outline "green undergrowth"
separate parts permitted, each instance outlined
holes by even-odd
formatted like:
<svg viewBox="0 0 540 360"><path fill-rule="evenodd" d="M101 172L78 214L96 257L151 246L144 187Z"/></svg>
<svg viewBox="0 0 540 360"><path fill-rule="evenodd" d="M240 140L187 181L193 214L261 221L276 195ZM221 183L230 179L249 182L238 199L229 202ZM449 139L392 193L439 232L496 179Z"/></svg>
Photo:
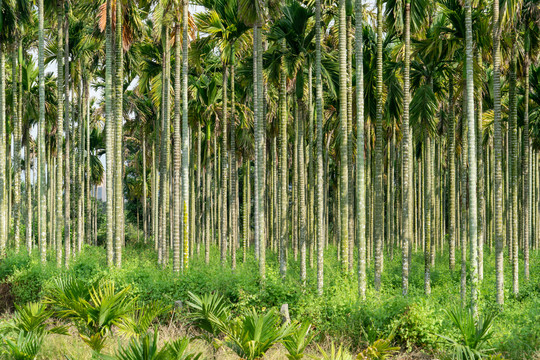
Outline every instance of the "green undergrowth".
<svg viewBox="0 0 540 360"><path fill-rule="evenodd" d="M409 280L409 295L405 298L401 292L401 255L397 253L393 259L385 258L381 292L373 290L373 264L368 265L368 287L366 300L359 301L357 295L357 274L342 274L335 247L330 247L325 254L325 279L324 296L318 297L316 289L316 267L308 267L308 284L304 290L299 280L299 264L291 257L288 264L288 276L284 279L280 276L278 262L274 254L268 254L266 277L264 281L260 279L256 260L251 256L242 264L240 252L236 271L220 267L218 248L212 248L210 265L204 264L204 255L194 254L188 270L181 274L173 274L170 265L164 268L159 264L151 245L130 245L125 249L122 268L107 269L104 248L85 247L82 253L73 259L68 270L56 268L54 252L46 265L41 265L38 254L10 254L0 262L0 282L9 283L15 303L21 304L42 299L50 288L55 278L67 274L90 283L103 278L111 279L120 287L131 285L132 294L144 302L157 300L172 304L178 301L185 303L189 291L198 294L218 292L231 301L233 313L251 307L260 310L279 307L286 302L289 306L291 318L310 321L318 335L318 341L339 340L352 349L360 349L378 339L392 335L394 342L406 351L420 350L434 355L445 348L439 335L454 336L453 327L444 311L461 303L459 261L452 273L448 268L448 254L439 254L431 271L432 291L430 296L424 296L424 277L423 253L413 254ZM494 255L486 249L483 281L480 288L479 305L480 312L496 311L492 347L506 358L517 359L532 358L540 347L540 257L538 253L531 253L531 279L527 282L521 280L519 295L513 296L511 288L511 269L507 264L505 270L506 301L502 309L495 305L495 286ZM162 321L184 321L185 308L176 306Z"/></svg>

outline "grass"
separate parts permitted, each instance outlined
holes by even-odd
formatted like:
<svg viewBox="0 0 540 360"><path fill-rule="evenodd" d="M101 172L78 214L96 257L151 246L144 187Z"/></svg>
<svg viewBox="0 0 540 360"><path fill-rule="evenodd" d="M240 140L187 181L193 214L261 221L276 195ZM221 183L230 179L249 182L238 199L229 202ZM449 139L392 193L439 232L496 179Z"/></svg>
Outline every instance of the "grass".
<svg viewBox="0 0 540 360"><path fill-rule="evenodd" d="M54 263L54 254L50 254L50 263L41 267L37 255L11 254L0 264L0 282L10 283L10 292L17 303L39 300L46 294L54 278L67 273L88 282L101 278L110 278L120 287L131 285L134 295L145 301L159 300L171 304L178 300L186 303L188 291L200 294L214 291L221 293L233 304L233 313L251 307L262 310L288 303L291 318L311 321L317 334L316 342L325 346L334 341L344 344L353 351L358 351L379 338L383 338L395 331L394 342L410 354L424 353L431 358L444 350L444 345L435 334L455 335L450 322L445 315L444 310L460 302L460 271L448 271L447 253L438 254L432 272L432 294L427 298L423 293L423 253L414 253L410 274L410 292L406 299L401 294L401 257L397 251L393 259L385 258L381 292L373 291L373 263L368 268L368 289L366 301L357 301L357 280L355 274L342 274L337 257L337 250L330 246L325 255L325 285L323 297L318 297L316 290L316 269L308 267L308 286L304 289L300 286L299 263L289 258L287 279L281 280L276 255L268 254L267 279L263 282L259 279L256 260L250 255L245 264L239 263L236 271L220 268L218 248L212 248L210 265L204 264L204 255L194 254L189 273L172 277L170 266L163 270L157 263L156 255L150 246L139 245L126 246L122 269L107 269L104 248L85 247L82 254L74 259L68 270L57 269ZM515 297L511 291L511 268L505 260L505 304L495 320L491 345L507 359L540 359L540 257L538 252L531 252L531 278L527 283L520 279L520 293ZM55 359L56 354L64 352L76 359L90 358L87 349L79 339L54 336L45 343L43 359ZM495 281L494 254L486 249L483 281L480 286L479 307L481 312L496 310L494 285ZM161 318L161 342L185 334L192 334L192 330L185 327L185 308L176 308ZM284 349L281 345L271 351L266 358L284 359ZM123 339L116 336L107 342L106 349L114 349ZM199 346L204 353L206 345L197 340L192 346ZM218 358L227 359L229 355L224 353ZM316 353L316 348L310 348L308 352Z"/></svg>

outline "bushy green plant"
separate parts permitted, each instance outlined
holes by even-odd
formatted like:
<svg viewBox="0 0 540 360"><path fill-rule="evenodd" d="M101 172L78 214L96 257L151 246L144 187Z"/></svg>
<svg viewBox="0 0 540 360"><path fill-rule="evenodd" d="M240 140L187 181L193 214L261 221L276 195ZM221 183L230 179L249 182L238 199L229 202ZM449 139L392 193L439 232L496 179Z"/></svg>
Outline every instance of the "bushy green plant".
<svg viewBox="0 0 540 360"><path fill-rule="evenodd" d="M229 322L225 329L226 336L224 342L227 347L228 347L241 358L245 360L252 360L261 359L270 348L287 336L289 331L287 325L280 325L280 317L274 309L270 310L264 314L260 314L252 308L243 315Z"/></svg>
<svg viewBox="0 0 540 360"><path fill-rule="evenodd" d="M170 310L170 306L169 306L157 301L146 303L147 304L141 303L137 304L134 308L118 325L120 331L124 334L130 337L139 337L145 335L156 318Z"/></svg>
<svg viewBox="0 0 540 360"><path fill-rule="evenodd" d="M159 335L156 329L152 333L148 332L140 337L132 339L125 347L120 347L115 356L102 356L102 359L107 360L196 360L200 359L202 355L199 353L191 353L187 352L187 347L189 343L189 339L183 338L177 340L171 343L166 343L163 347L159 348Z"/></svg>
<svg viewBox="0 0 540 360"><path fill-rule="evenodd" d="M437 347L437 336L435 334L438 330L441 322L441 318L440 314L436 314L432 308L423 301L407 307L402 314L396 316L389 326L393 329L394 337L395 341L409 351L416 347L427 348L432 349Z"/></svg>
<svg viewBox="0 0 540 360"><path fill-rule="evenodd" d="M360 353L359 353L356 360L384 360L389 358L400 350L400 348L392 346L391 339L377 339L374 343L370 345Z"/></svg>
<svg viewBox="0 0 540 360"><path fill-rule="evenodd" d="M288 352L287 357L290 360L299 360L304 358L304 353L306 348L312 341L316 334L313 333L311 324L307 322L299 323L292 323L289 327L290 329L289 334L284 337L282 342L284 346Z"/></svg>
<svg viewBox="0 0 540 360"><path fill-rule="evenodd" d="M203 331L210 336L217 337L224 331L230 318L230 306L223 296L215 293L209 293L198 296L191 292L189 292L189 300L187 303L191 310L188 316L192 324Z"/></svg>
<svg viewBox="0 0 540 360"><path fill-rule="evenodd" d="M76 327L82 340L96 353L100 353L113 326L118 325L125 321L133 310L134 299L129 296L130 287L120 290L116 289L114 283L109 281L102 281L95 286L89 287L81 281L69 277L57 279L46 299L53 307L61 318L71 321Z"/></svg>
<svg viewBox="0 0 540 360"><path fill-rule="evenodd" d="M63 326L51 326L47 322L53 314L52 310L47 309L45 305L41 303L29 303L23 306L15 305L16 311L12 319L6 321L0 326L1 352L7 359L22 360L32 360L36 358L40 350L45 336L51 334L58 334L67 335L67 328Z"/></svg>
<svg viewBox="0 0 540 360"><path fill-rule="evenodd" d="M319 349L320 353L320 356L316 357L312 357L315 359L322 360L353 360L353 356L344 348L341 345L336 349L335 345L332 341L331 346L329 352L324 351L319 345L317 345Z"/></svg>
<svg viewBox="0 0 540 360"><path fill-rule="evenodd" d="M470 309L464 309L460 307L453 308L455 309L446 310L446 314L458 331L458 339L442 335L438 335L446 341L450 348L450 352L448 356L452 359L459 360L477 360L486 358L493 349L488 348L488 343L492 336L492 328L495 317L495 312L490 312L476 320L473 313Z"/></svg>

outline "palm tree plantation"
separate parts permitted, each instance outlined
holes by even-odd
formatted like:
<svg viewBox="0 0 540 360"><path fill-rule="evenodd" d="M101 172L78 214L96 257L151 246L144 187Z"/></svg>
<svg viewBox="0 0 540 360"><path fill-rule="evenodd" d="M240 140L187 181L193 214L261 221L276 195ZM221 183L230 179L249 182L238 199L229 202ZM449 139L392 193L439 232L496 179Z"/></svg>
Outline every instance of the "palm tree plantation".
<svg viewBox="0 0 540 360"><path fill-rule="evenodd" d="M383 359L540 359L540 0L0 0L0 359L115 359L119 360L286 359L352 360Z"/></svg>

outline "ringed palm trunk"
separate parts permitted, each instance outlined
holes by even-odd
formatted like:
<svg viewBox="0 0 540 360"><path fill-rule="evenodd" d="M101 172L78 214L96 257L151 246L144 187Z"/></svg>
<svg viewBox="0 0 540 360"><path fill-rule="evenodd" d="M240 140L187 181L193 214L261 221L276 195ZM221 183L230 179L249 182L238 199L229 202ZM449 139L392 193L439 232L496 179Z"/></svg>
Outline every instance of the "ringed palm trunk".
<svg viewBox="0 0 540 360"><path fill-rule="evenodd" d="M365 199L366 195L365 180L365 159L364 150L365 146L364 131L364 85L363 62L363 7L362 0L356 0L356 25L355 29L356 69L356 111L357 133L356 176L356 236L358 245L359 259L358 271L359 291L359 297L365 300L366 292L366 224ZM320 180L322 181L322 175Z"/></svg>
<svg viewBox="0 0 540 360"><path fill-rule="evenodd" d="M183 5L183 12L182 27L183 25L182 37L183 41L182 46L182 190L183 212L183 265L185 270L187 270L189 266L189 207L189 194L188 167L189 163L188 158L189 143L188 118L188 44L189 40L188 35L188 1L184 0Z"/></svg>
<svg viewBox="0 0 540 360"><path fill-rule="evenodd" d="M408 295L409 259L410 256L409 251L411 244L413 232L413 222L410 211L414 211L413 200L413 191L412 184L413 178L412 165L412 148L411 133L409 125L410 91L410 9L410 0L406 0L404 12L404 45L405 49L404 70L404 83L403 87L404 97L403 103L402 146L402 208L402 227L401 231L402 243L402 291L403 295Z"/></svg>
<svg viewBox="0 0 540 360"><path fill-rule="evenodd" d="M71 192L71 182L70 178L71 174L70 159L71 155L70 146L71 141L70 122L70 103L69 96L70 88L69 53L69 29L68 16L64 11L63 18L65 38L64 43L64 112L65 110L64 119L65 141L65 150L64 155L65 159L64 174L65 187L64 192L64 259L65 267L68 267L69 262L71 255L71 220L70 216L71 210L71 202L70 198Z"/></svg>
<svg viewBox="0 0 540 360"><path fill-rule="evenodd" d="M63 144L64 140L63 136L64 126L63 112L64 106L64 43L64 5L62 0L57 1L57 21L58 25L57 44L57 110L57 127L56 140L57 158L56 169L57 173L56 178L56 220L55 224L56 252L56 261L59 268L62 264L62 247L63 217L63 182L64 178L63 167Z"/></svg>
<svg viewBox="0 0 540 360"><path fill-rule="evenodd" d="M349 208L348 179L348 143L347 120L347 43L346 39L347 35L346 20L346 0L340 0L339 3L339 89L339 122L341 138L340 149L340 228L342 271L348 271L349 266L348 252L349 240L349 217L348 212Z"/></svg>
<svg viewBox="0 0 540 360"><path fill-rule="evenodd" d="M13 103L13 123L14 145L14 202L13 206L14 226L14 238L15 252L18 253L20 245L20 232L21 196L20 192L21 184L21 172L20 168L21 160L20 156L21 146L21 123L22 119L19 116L19 106L18 99L21 94L18 94L18 85L17 81L19 71L22 70L21 65L18 61L18 50L22 50L19 40L18 42L18 46L14 47L13 53L12 70L12 81L13 89L12 93Z"/></svg>
<svg viewBox="0 0 540 360"><path fill-rule="evenodd" d="M529 224L530 222L530 198L529 159L529 76L530 59L529 55L530 39L529 32L527 29L525 36L525 50L524 73L524 92L523 141L522 170L523 191L522 198L523 203L522 224L524 263L524 279L529 281L529 254L530 232Z"/></svg>
<svg viewBox="0 0 540 360"><path fill-rule="evenodd" d="M280 116L279 135L280 157L279 161L280 169L279 179L280 191L280 220L280 243L279 247L280 267L280 272L282 277L285 277L287 271L286 254L288 231L287 221L288 207L288 172L287 149L287 127L288 119L286 85L286 74L284 60L283 58L281 65L280 78ZM282 48L285 46L282 43Z"/></svg>
<svg viewBox="0 0 540 360"><path fill-rule="evenodd" d="M377 109L375 127L375 171L374 182L375 198L374 211L376 221L374 229L374 243L375 251L374 255L375 275L374 283L377 291L380 289L381 282L382 264L383 259L382 256L383 226L384 222L383 215L384 206L383 191L383 126L382 122L383 100L382 96L383 84L383 71L382 52L383 48L382 39L383 32L382 13L382 0L377 0Z"/></svg>
<svg viewBox="0 0 540 360"><path fill-rule="evenodd" d="M304 131L304 104L301 98L297 98L297 118L296 120L298 124L298 143L299 183L298 191L299 209L299 237L300 259L300 272L302 284L305 288L307 275L306 270L306 209L305 180ZM298 76L304 76L300 73L304 70L301 68L297 77L297 86L299 85L298 80ZM303 82L300 82L300 83L303 88Z"/></svg>
<svg viewBox="0 0 540 360"><path fill-rule="evenodd" d="M493 5L492 19L493 29L493 87L494 109L494 139L493 137L495 166L494 173L495 182L494 187L494 207L493 211L495 219L494 223L495 233L495 248L496 286L496 296L497 304L501 305L504 304L504 276L503 272L504 268L503 237L503 224L502 220L503 212L502 202L503 198L502 177L502 146L501 113L500 63L500 31L499 2L494 0Z"/></svg>
<svg viewBox="0 0 540 360"><path fill-rule="evenodd" d="M26 170L25 168L26 202L27 211L26 224L26 247L28 254L31 254L32 249L33 245L33 218L32 195L32 188L31 181L32 177L31 170L31 155L32 157L30 146L30 131L26 130L28 131L26 138L25 151L25 162Z"/></svg>
<svg viewBox="0 0 540 360"><path fill-rule="evenodd" d="M478 216L478 280L482 282L483 276L483 251L485 239L485 228L484 211L485 207L484 190L485 182L484 171L482 137L483 119L482 88L482 82L478 86L478 96L479 96L477 109L477 131L476 135L478 168L477 167L478 184L477 182ZM477 57L481 73L483 76L483 65L482 54L479 50Z"/></svg>
<svg viewBox="0 0 540 360"><path fill-rule="evenodd" d="M122 109L123 99L123 82L124 78L123 73L123 50L122 27L122 1L116 0L116 27L115 32L116 46L115 53L116 57L115 82L115 117L114 121L116 126L115 133L115 180L114 184L115 188L114 192L115 200L115 266L120 267L122 263L122 248L124 244L124 210L123 187L123 162L122 158L123 142L123 113Z"/></svg>
<svg viewBox="0 0 540 360"><path fill-rule="evenodd" d="M321 0L316 0L316 49L315 68L316 104L316 122L317 133L316 138L317 184L316 195L317 207L317 219L316 223L317 235L317 287L319 296L322 296L324 283L324 248L325 244L324 229L324 208L323 155L323 147L322 143L323 133L323 105L321 69ZM357 50L358 48L358 38L357 40Z"/></svg>
<svg viewBox="0 0 540 360"><path fill-rule="evenodd" d="M7 177L6 176L6 129L5 106L5 86L6 82L5 75L5 55L4 53L3 44L0 44L0 258L5 257L6 253L7 237L6 226L7 216L4 205L7 197L6 184ZM44 257L41 262L45 262Z"/></svg>
<svg viewBox="0 0 540 360"><path fill-rule="evenodd" d="M173 174L173 210L174 218L178 220L181 215L180 204L181 191L180 186L181 158L181 111L180 99L181 97L181 67L180 56L181 52L180 41L180 23L178 20L175 26L175 100L174 104L175 108L174 129L174 137ZM173 272L180 272L180 221L175 221L173 225Z"/></svg>
<svg viewBox="0 0 540 360"><path fill-rule="evenodd" d="M238 181L237 176L238 172L236 158L236 133L235 104L235 61L236 59L234 42L232 46L231 63L230 67L231 71L230 81L231 87L231 106L230 139L230 168L231 176L230 174L231 190L231 217L230 248L232 265L232 269L235 270L236 266L236 257L238 225L237 218L238 220L238 200L237 191Z"/></svg>
<svg viewBox="0 0 540 360"><path fill-rule="evenodd" d="M223 84L222 91L223 97L222 146L222 158L221 163L222 169L221 194L223 203L221 209L222 212L221 217L221 242L220 246L221 254L221 265L224 267L226 263L227 250L228 246L228 223L227 219L229 215L228 210L228 156L229 152L227 151L228 127L228 92L227 94L228 86L228 66L225 62L223 65Z"/></svg>
<svg viewBox="0 0 540 360"><path fill-rule="evenodd" d="M105 106L106 110L105 114L106 124L106 190L107 202L106 206L107 224L107 263L110 268L114 262L114 249L113 245L115 221L113 207L114 193L113 195L114 171L113 167L114 159L114 126L112 114L112 67L113 63L112 34L112 0L107 0L106 7L107 5L106 44L106 58L105 81Z"/></svg>
<svg viewBox="0 0 540 360"><path fill-rule="evenodd" d="M85 96L87 100L86 107L87 105L86 115L87 113L86 122L86 152L85 156L86 166L86 199L85 197L86 205L86 217L85 215L86 223L86 236L88 244L92 243L91 238L92 240L91 221L92 217L91 192L91 181L90 154L90 112L89 89L89 82L85 79ZM83 173L84 176L84 170Z"/></svg>
<svg viewBox="0 0 540 360"><path fill-rule="evenodd" d="M430 271L431 261L430 257L432 228L431 216L432 206L432 185L431 187L432 167L431 140L428 134L426 135L426 139L422 146L424 162L423 171L424 206L423 210L424 214L424 227L425 231L424 238L425 239L424 246L424 290L426 295L431 295L431 286Z"/></svg>
<svg viewBox="0 0 540 360"><path fill-rule="evenodd" d="M476 143L476 128L474 106L473 50L472 27L472 9L471 0L466 0L465 4L466 18L465 16L466 36L466 70L467 104L468 138L469 172L468 187L469 194L477 194L477 166ZM477 231L478 218L477 209L477 200L476 196L469 196L469 236L470 252L471 274L471 308L476 319L478 315L478 307L477 303L478 293L478 257L477 244L478 246Z"/></svg>
<svg viewBox="0 0 540 360"><path fill-rule="evenodd" d="M513 293L517 294L519 290L519 263L518 210L518 191L519 187L518 180L518 152L519 150L517 138L517 106L516 81L517 62L516 58L517 46L514 41L511 54L510 75L509 101L510 103L510 159L511 170L510 191L511 200L510 207L510 215L512 231L512 236L510 245L512 248L512 254L511 261L512 265Z"/></svg>
<svg viewBox="0 0 540 360"><path fill-rule="evenodd" d="M450 97L448 121L449 122L448 133L448 163L449 183L448 208L449 212L448 216L449 248L449 268L453 271L455 267L455 257L456 235L456 213L455 209L456 205L456 172L455 139L455 126L454 111L453 90L454 92L453 82L450 78L449 87L449 99Z"/></svg>

